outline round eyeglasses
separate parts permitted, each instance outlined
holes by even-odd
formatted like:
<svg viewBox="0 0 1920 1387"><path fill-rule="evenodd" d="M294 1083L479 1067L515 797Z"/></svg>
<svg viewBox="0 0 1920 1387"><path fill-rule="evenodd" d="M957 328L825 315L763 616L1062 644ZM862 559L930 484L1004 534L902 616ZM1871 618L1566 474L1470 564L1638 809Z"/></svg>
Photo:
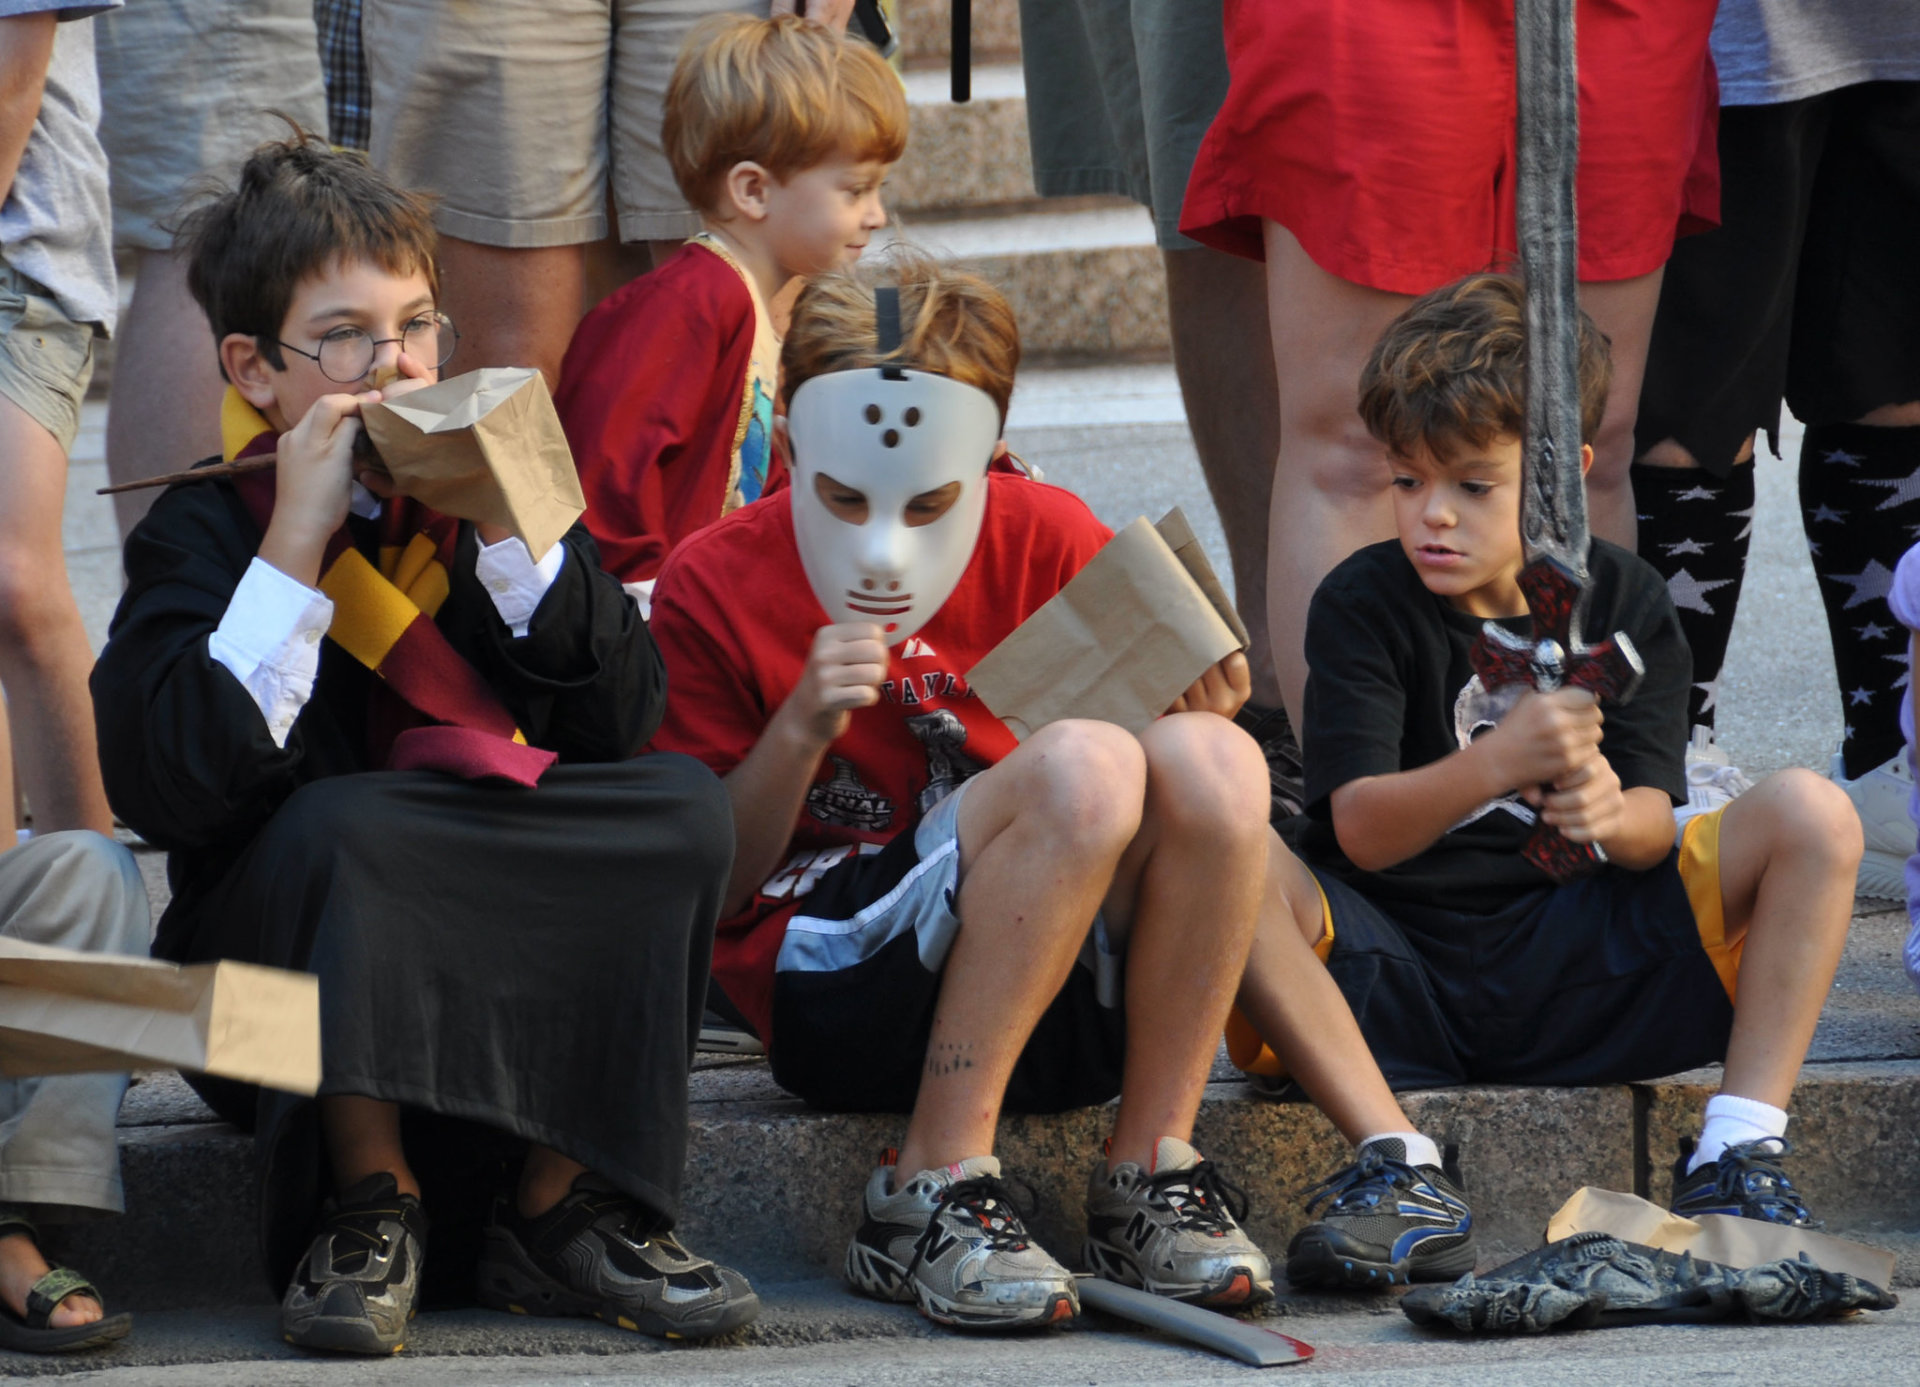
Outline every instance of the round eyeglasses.
<svg viewBox="0 0 1920 1387"><path fill-rule="evenodd" d="M376 338L360 328L345 326L330 328L320 339L317 352L304 350L280 339L268 338L279 346L315 362L324 376L338 384L357 384L373 370L379 346L398 341L402 351L420 363L437 369L447 363L455 350L460 335L448 315L437 311L416 316L407 322L398 338Z"/></svg>

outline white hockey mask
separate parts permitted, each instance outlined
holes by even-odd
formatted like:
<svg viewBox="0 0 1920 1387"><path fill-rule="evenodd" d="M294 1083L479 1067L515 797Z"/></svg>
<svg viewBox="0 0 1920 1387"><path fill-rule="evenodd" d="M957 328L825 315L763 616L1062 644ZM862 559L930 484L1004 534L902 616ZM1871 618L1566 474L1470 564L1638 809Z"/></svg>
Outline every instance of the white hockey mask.
<svg viewBox="0 0 1920 1387"><path fill-rule="evenodd" d="M793 392L788 413L794 526L800 557L811 587L832 623L873 622L881 625L888 646L904 642L933 618L954 591L973 556L983 521L987 491L986 475L1000 436L999 408L986 392L942 375L901 368L860 368L813 377ZM866 495L866 519L857 526L840 518L822 501L816 486L821 475ZM962 490L953 505L933 523L909 526L906 507L914 498L957 482Z"/></svg>

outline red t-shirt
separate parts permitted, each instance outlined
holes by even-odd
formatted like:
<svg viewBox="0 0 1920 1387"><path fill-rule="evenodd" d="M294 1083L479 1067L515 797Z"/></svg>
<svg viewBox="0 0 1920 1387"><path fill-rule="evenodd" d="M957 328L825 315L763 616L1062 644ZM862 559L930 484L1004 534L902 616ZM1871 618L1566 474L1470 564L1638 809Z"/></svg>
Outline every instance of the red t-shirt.
<svg viewBox="0 0 1920 1387"><path fill-rule="evenodd" d="M769 1035L774 967L790 914L819 874L865 844L881 844L916 825L923 811L967 776L998 761L1017 745L1009 729L969 690L963 674L1067 583L1112 535L1071 492L1020 477L992 472L980 542L955 592L922 631L894 650L879 704L853 712L847 732L829 747L783 858L748 909L719 924L712 969L724 990L764 1038ZM738 510L680 544L660 572L649 626L669 672L668 709L652 748L690 753L723 777L744 759L800 678L814 635L829 620L810 589L798 554L788 492Z"/></svg>
<svg viewBox="0 0 1920 1387"><path fill-rule="evenodd" d="M625 584L652 579L675 544L740 502L773 492L784 478L784 465L771 445L772 384L753 369L757 319L754 297L738 270L706 245L686 245L663 265L611 294L579 323L564 359L555 404L576 462L588 506L584 519L599 546L603 565Z"/></svg>

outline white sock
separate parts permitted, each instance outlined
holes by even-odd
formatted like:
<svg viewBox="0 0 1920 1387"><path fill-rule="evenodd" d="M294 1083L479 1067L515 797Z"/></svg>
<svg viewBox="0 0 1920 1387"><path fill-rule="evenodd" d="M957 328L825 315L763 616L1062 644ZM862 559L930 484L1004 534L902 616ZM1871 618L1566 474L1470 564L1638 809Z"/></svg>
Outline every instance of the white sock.
<svg viewBox="0 0 1920 1387"><path fill-rule="evenodd" d="M1441 1167L1442 1163L1441 1153L1435 1143L1429 1138L1417 1132L1384 1132L1371 1135L1356 1145L1356 1150L1376 1142L1391 1140L1401 1143L1405 1149L1405 1160L1408 1165Z"/></svg>
<svg viewBox="0 0 1920 1387"><path fill-rule="evenodd" d="M1727 1094L1717 1094L1708 1100L1701 1134L1688 1166L1688 1175L1706 1163L1719 1159L1729 1146L1772 1138L1784 1138L1789 1118L1785 1111L1759 1101Z"/></svg>

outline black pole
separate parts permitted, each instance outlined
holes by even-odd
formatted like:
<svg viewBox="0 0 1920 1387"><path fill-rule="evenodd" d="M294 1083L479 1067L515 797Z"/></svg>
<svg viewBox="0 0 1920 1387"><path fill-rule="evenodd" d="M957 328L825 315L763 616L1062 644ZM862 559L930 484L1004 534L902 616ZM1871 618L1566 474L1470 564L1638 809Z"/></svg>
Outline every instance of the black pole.
<svg viewBox="0 0 1920 1387"><path fill-rule="evenodd" d="M957 104L970 101L971 63L971 0L950 0L951 27L950 36L951 76L951 100Z"/></svg>

